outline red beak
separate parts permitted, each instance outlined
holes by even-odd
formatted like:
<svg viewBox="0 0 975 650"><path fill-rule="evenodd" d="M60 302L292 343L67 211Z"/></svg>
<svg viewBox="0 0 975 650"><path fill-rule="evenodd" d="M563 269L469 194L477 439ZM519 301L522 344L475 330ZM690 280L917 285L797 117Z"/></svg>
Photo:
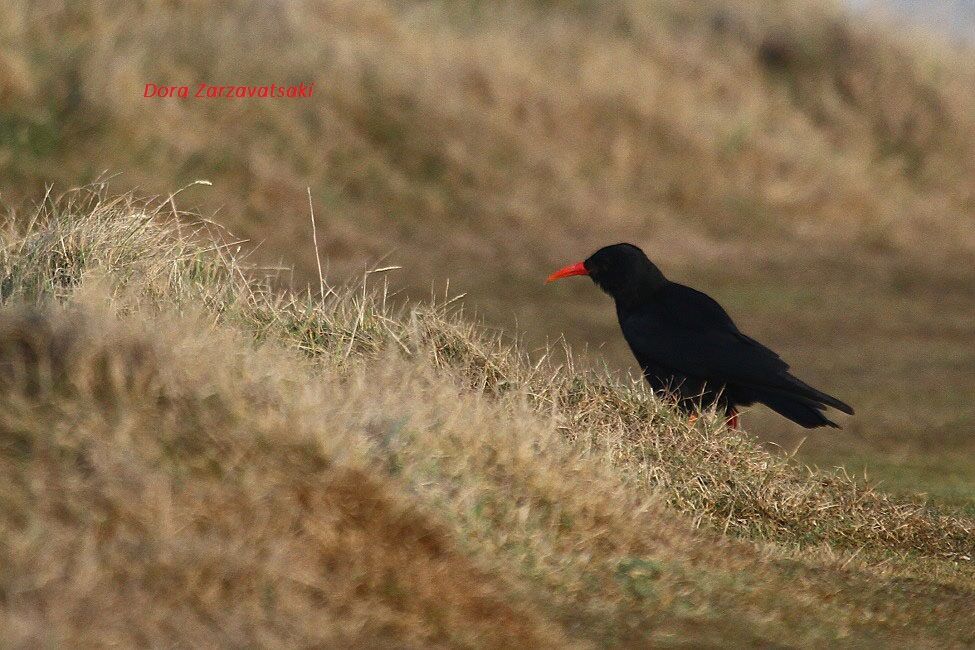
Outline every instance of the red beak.
<svg viewBox="0 0 975 650"><path fill-rule="evenodd" d="M590 275L583 262L578 262L578 263L567 266L559 270L552 274L546 279L546 283L552 282L559 279L571 276L582 275Z"/></svg>

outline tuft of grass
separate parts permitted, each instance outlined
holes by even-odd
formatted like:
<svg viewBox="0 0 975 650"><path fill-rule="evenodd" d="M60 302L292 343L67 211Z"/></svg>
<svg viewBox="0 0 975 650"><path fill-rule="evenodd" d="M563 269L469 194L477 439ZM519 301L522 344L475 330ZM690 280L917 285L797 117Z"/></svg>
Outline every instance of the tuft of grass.
<svg viewBox="0 0 975 650"><path fill-rule="evenodd" d="M973 521L863 487L841 472L814 471L763 449L752 437L728 430L713 414L691 427L641 387L574 367L571 355L550 349L540 360L466 320L451 301L394 305L365 282L315 296L274 290L270 279L241 264L225 241L173 218L171 203L82 191L45 202L31 218L6 218L0 250L0 405L0 458L4 471L0 598L0 634L7 643L57 643L72 639L121 639L124 643L428 645L542 646L691 643L795 644L908 642L937 645L973 642L969 605L975 594Z"/></svg>

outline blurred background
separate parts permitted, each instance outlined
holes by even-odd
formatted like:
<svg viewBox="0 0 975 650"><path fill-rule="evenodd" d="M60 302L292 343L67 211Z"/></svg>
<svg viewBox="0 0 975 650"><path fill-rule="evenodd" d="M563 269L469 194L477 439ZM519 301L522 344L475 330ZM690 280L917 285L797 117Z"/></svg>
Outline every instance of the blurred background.
<svg viewBox="0 0 975 650"><path fill-rule="evenodd" d="M597 0L102 1L0 0L0 197L5 209L26 216L52 183L56 192L111 176L111 190L165 196L200 178L213 183L186 188L175 200L179 208L197 210L249 241L252 263L295 269L281 276L282 285L319 286L305 187L312 189L321 252L332 284L355 278L376 262L403 266L389 280L403 298L465 293L466 311L536 348L563 335L585 358L620 372L635 372L609 300L585 280L543 286L546 274L611 242L639 244L671 279L698 287L720 300L743 329L781 352L799 376L856 406L841 432L805 432L759 407L745 414L745 428L817 465L842 465L893 492L930 493L975 513L975 62L973 2L708 0L601 1ZM144 84L199 84L316 84L312 99L230 100L144 98Z"/></svg>
<svg viewBox="0 0 975 650"><path fill-rule="evenodd" d="M975 38L975 1L967 0L848 0L854 8L871 12L882 16L886 19L928 28L939 33L939 37L951 37L970 44Z"/></svg>

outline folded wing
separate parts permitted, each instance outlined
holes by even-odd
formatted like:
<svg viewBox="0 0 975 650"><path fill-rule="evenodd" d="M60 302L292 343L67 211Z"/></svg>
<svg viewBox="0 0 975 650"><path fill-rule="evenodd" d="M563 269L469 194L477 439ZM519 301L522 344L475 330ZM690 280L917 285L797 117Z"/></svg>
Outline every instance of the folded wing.
<svg viewBox="0 0 975 650"><path fill-rule="evenodd" d="M833 424L816 414L806 413L808 409L821 410L827 405L849 414L854 410L843 402L806 384L789 373L789 366L775 352L740 332L732 320L720 305L705 294L683 285L671 284L655 296L655 310L653 314L631 314L621 324L624 334L641 365L668 368L677 373L706 380L715 384L740 387L752 393L755 401L761 401L788 417L814 422L818 418L825 420L819 424Z"/></svg>

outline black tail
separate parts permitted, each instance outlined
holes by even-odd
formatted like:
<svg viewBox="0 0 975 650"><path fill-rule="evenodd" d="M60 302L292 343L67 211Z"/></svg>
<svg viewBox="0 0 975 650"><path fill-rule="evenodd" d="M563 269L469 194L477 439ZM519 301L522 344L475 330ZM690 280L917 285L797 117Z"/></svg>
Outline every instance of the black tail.
<svg viewBox="0 0 975 650"><path fill-rule="evenodd" d="M814 388L803 382L790 374L785 373L785 378L790 388L789 392L808 400L830 406L849 415L853 415L854 411L852 407L838 399Z"/></svg>
<svg viewBox="0 0 975 650"><path fill-rule="evenodd" d="M840 428L836 423L828 419L822 412L826 408L823 404L801 396L793 396L781 393L765 392L759 396L758 400L788 419L806 428L813 428L826 426L836 428Z"/></svg>

